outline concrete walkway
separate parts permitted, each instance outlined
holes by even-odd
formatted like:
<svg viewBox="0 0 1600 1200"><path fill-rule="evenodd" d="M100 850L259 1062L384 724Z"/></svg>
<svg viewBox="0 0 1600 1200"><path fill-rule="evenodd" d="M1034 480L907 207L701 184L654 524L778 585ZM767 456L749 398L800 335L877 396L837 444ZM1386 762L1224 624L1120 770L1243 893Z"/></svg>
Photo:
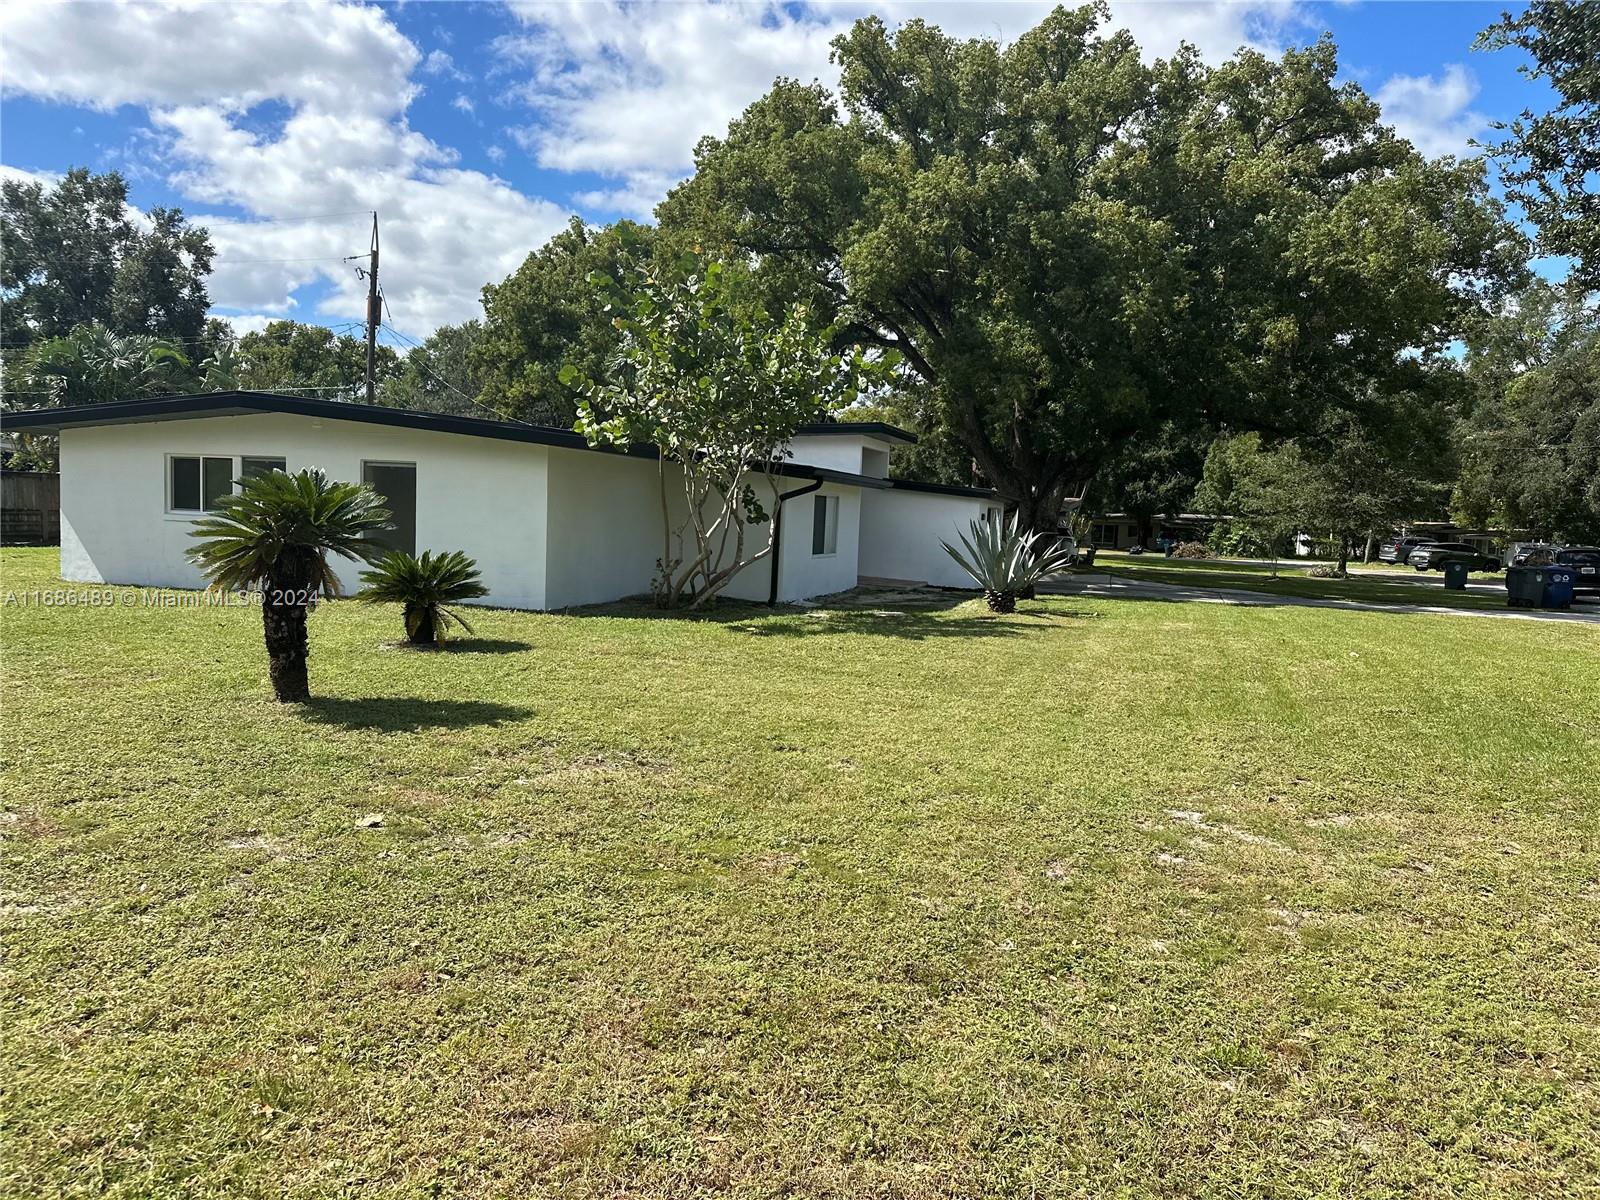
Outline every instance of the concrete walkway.
<svg viewBox="0 0 1600 1200"><path fill-rule="evenodd" d="M1038 586L1041 593L1157 601L1215 603L1254 607L1294 606L1405 614L1423 614L1481 618L1600 624L1600 604L1580 601L1572 610L1534 610L1503 608L1474 609L1435 605L1313 598L1272 594L1242 589L1204 587L1136 581L1095 573L1056 578Z"/></svg>

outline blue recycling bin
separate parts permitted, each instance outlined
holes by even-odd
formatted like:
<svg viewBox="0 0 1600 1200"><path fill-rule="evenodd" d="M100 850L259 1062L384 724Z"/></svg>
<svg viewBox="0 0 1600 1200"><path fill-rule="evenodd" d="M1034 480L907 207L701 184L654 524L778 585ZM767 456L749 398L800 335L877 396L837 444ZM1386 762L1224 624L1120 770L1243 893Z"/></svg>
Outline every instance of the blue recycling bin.
<svg viewBox="0 0 1600 1200"><path fill-rule="evenodd" d="M1507 572L1508 607L1536 607L1550 609L1568 609L1572 604L1576 574L1572 568L1557 566L1527 567L1511 567Z"/></svg>

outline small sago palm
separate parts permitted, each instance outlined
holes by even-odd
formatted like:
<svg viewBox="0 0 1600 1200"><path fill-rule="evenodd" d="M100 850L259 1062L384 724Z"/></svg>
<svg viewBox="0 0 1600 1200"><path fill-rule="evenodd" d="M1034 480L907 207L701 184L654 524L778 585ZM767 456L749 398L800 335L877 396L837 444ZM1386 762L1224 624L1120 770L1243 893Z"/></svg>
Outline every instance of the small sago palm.
<svg viewBox="0 0 1600 1200"><path fill-rule="evenodd" d="M1014 612L1018 596L1035 586L1041 579L1064 570L1072 562L1073 552L1069 545L1040 548L1041 535L1035 532L1021 532L1014 518L1009 521L972 521L970 535L958 534L965 553L946 542L941 544L961 568L972 577L984 593L984 597L991 610L1002 613Z"/></svg>
<svg viewBox="0 0 1600 1200"><path fill-rule="evenodd" d="M408 641L415 646L435 646L448 623L453 622L469 634L473 631L464 618L445 606L488 595L488 590L482 583L474 561L460 550L435 555L425 550L419 558L398 550L386 555L360 576L366 586L357 599L371 603L393 602L402 605L404 623Z"/></svg>
<svg viewBox="0 0 1600 1200"><path fill-rule="evenodd" d="M272 686L279 702L309 701L307 611L313 596L339 594L341 584L328 562L329 553L370 562L383 548L368 535L391 526L382 500L370 486L330 481L324 472L314 468L290 474L275 470L247 480L239 493L222 499L218 510L196 524L192 535L201 541L188 555L218 590L261 590L263 623Z"/></svg>

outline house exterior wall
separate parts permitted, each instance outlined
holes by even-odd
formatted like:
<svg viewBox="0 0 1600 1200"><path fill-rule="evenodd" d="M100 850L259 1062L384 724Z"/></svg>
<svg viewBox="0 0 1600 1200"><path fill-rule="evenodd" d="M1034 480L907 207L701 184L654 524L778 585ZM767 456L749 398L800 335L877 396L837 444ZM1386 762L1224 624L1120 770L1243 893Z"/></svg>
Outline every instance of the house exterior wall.
<svg viewBox="0 0 1600 1200"><path fill-rule="evenodd" d="M476 560L491 594L480 603L523 608L545 608L547 448L459 435L280 414L250 414L64 429L60 436L62 491L62 576L69 580L193 588L205 586L200 572L185 559L196 517L167 512L167 459L171 454L283 456L289 471L321 466L334 479L360 480L363 461L414 462L417 467L417 550L462 550ZM358 586L359 564L335 558L335 571L348 592Z"/></svg>
<svg viewBox="0 0 1600 1200"><path fill-rule="evenodd" d="M842 434L832 434L817 436L797 436L788 444L792 461L834 470L877 477L887 477L887 456L893 447L893 443L866 435ZM878 455L867 455L867 450L876 451Z"/></svg>
<svg viewBox="0 0 1600 1200"><path fill-rule="evenodd" d="M547 579L544 607L551 609L605 602L649 592L664 547L657 461L571 449L549 448L549 502L546 515ZM669 488L681 490L681 481L669 477Z"/></svg>
<svg viewBox="0 0 1600 1200"><path fill-rule="evenodd" d="M946 541L959 546L958 535L968 532L971 521L979 519L987 508L999 513L999 501L980 497L953 496L924 492L888 490L866 492L862 494L859 566L860 576L920 582L949 587L974 587L973 581L948 555L940 543Z"/></svg>
<svg viewBox="0 0 1600 1200"><path fill-rule="evenodd" d="M167 512L168 458L173 455L282 457L290 471L317 466L336 479L360 480L364 461L416 463L418 550L462 550L476 561L490 593L479 604L544 610L603 602L648 592L663 548L656 461L431 431L283 414L247 414L64 429L61 434L62 576L69 580L190 588L204 587L204 578L185 558L197 516ZM838 498L837 550L830 555L812 556L812 495L788 501L778 598L789 602L856 586L861 489L828 483L821 492ZM765 602L771 585L770 558L743 568L725 592L734 597ZM777 493L805 485L803 480L779 477L774 487L759 477L753 481L770 513ZM358 589L361 564L336 558L334 568L346 592ZM758 552L771 532L766 524L748 528L746 553ZM668 476L669 495L681 498L681 479Z"/></svg>

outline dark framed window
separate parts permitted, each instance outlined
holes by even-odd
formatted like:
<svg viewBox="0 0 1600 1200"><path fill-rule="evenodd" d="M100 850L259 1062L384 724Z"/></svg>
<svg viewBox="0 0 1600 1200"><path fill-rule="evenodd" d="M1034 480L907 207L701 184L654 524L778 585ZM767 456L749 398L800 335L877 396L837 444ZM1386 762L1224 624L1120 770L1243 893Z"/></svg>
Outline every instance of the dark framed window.
<svg viewBox="0 0 1600 1200"><path fill-rule="evenodd" d="M818 495L814 499L814 508L812 546L812 556L822 556L837 553L838 497Z"/></svg>
<svg viewBox="0 0 1600 1200"><path fill-rule="evenodd" d="M169 460L169 509L178 512L213 511L219 502L233 492L234 460L230 457L192 456L172 456Z"/></svg>
<svg viewBox="0 0 1600 1200"><path fill-rule="evenodd" d="M391 514L392 529L377 531L370 535L373 540L392 550L399 550L412 555L416 554L416 465L412 463L362 462L363 482L371 486L384 499L384 506Z"/></svg>
<svg viewBox="0 0 1600 1200"><path fill-rule="evenodd" d="M243 482L259 476L274 471L286 471L286 459L282 457L260 456L241 456L239 477Z"/></svg>

